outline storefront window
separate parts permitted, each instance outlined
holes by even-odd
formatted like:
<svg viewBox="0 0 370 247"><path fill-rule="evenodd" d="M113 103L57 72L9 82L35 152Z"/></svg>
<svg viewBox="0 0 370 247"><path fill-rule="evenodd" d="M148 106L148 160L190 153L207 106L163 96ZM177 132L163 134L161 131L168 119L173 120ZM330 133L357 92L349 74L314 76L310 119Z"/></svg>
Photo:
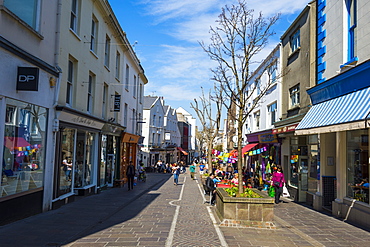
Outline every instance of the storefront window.
<svg viewBox="0 0 370 247"><path fill-rule="evenodd" d="M62 153L62 165L60 168L59 191L59 195L62 195L68 193L72 191L72 183L74 163L74 146L75 134L75 130L67 128L63 130L61 139Z"/></svg>
<svg viewBox="0 0 370 247"><path fill-rule="evenodd" d="M369 154L368 129L361 130L347 131L347 180L348 178L347 185L348 183L347 196L353 198L357 200L369 203L369 164L368 166Z"/></svg>
<svg viewBox="0 0 370 247"><path fill-rule="evenodd" d="M6 103L4 134L4 142L2 162L2 171L0 191L0 197L6 196L42 187L43 183L45 159L45 146L46 130L48 114L47 109L42 107L7 98Z"/></svg>
<svg viewBox="0 0 370 247"><path fill-rule="evenodd" d="M84 132L86 131L77 130L76 150L76 154L75 183L75 188L81 188L92 184L92 171L93 173L92 167L94 154L93 149L95 141L94 133Z"/></svg>
<svg viewBox="0 0 370 247"><path fill-rule="evenodd" d="M308 189L308 191L313 193L318 191L318 180L320 180L320 148L319 144L318 135L311 135L308 137L309 143L309 151L310 149L309 155L310 153L309 162L310 166L309 167Z"/></svg>
<svg viewBox="0 0 370 247"><path fill-rule="evenodd" d="M101 154L100 171L100 186L102 186L106 184L106 166L107 144L107 135L102 135L101 150Z"/></svg>

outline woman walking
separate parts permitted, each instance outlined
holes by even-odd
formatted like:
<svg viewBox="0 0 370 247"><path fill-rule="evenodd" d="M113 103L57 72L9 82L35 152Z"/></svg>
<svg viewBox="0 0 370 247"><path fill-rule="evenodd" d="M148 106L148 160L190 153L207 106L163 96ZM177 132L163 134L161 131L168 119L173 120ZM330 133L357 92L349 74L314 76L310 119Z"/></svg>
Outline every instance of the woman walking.
<svg viewBox="0 0 370 247"><path fill-rule="evenodd" d="M277 171L274 172L272 177L271 182L273 186L275 189L275 204L279 204L280 200L280 196L282 195L283 191L283 187L286 182L285 181L284 175L282 169L282 168L279 164L277 167Z"/></svg>

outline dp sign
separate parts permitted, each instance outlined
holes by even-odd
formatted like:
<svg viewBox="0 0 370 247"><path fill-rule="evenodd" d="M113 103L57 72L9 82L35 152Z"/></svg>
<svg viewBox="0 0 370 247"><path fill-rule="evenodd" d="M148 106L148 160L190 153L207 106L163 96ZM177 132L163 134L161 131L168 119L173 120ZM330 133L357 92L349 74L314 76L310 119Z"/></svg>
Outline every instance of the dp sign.
<svg viewBox="0 0 370 247"><path fill-rule="evenodd" d="M39 68L29 67L18 67L17 78L17 90L30 91L38 91L39 70Z"/></svg>

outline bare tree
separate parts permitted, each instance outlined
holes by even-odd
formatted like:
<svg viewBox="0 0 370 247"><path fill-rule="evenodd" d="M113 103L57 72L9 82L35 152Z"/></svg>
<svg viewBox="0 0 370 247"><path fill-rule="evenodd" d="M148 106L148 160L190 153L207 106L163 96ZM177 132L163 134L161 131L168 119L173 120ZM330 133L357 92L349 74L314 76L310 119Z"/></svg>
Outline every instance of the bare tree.
<svg viewBox="0 0 370 247"><path fill-rule="evenodd" d="M225 96L222 102L227 109L234 103L236 107L236 114L235 118L237 131L238 159L238 171L242 172L243 162L242 145L243 135L242 130L248 115L252 112L271 85L271 82L264 85L250 81L251 75L250 66L254 63L258 62L256 56L267 44L269 38L274 34L272 27L279 18L279 14L269 18L263 17L262 13L254 15L254 11L248 8L245 0L239 0L238 4L224 7L218 19L216 28L210 27L211 40L210 44L200 43L204 51L207 53L211 60L216 61L217 66L211 70L213 73L213 79L219 89L224 92ZM242 181L242 176L239 176L239 193L245 192ZM256 98L253 93L258 89L260 93ZM252 102L249 108L247 102Z"/></svg>
<svg viewBox="0 0 370 247"><path fill-rule="evenodd" d="M219 134L220 126L221 122L222 108L222 91L215 87L215 90L212 96L211 90L208 94L208 97L205 96L203 88L202 89L202 96L199 97L200 101L199 103L197 99L193 99L195 104L191 103L191 106L195 111L201 124L202 128L201 132L205 142L207 149L207 158L208 166L211 172L213 168L212 165L212 155L213 143L215 139ZM216 111L214 114L212 110L215 105Z"/></svg>

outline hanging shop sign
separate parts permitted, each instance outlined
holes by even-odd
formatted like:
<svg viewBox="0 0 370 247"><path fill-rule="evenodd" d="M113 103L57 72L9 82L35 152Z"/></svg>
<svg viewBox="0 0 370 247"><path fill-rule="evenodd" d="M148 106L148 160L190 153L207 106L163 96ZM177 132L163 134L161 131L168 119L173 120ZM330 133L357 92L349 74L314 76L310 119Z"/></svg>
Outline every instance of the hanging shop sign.
<svg viewBox="0 0 370 247"><path fill-rule="evenodd" d="M259 143L277 143L278 141L277 136L274 134L260 134L262 135L258 135L259 141Z"/></svg>
<svg viewBox="0 0 370 247"><path fill-rule="evenodd" d="M17 83L16 90L23 91L38 91L39 72L39 68L31 67L18 67L17 74Z"/></svg>
<svg viewBox="0 0 370 247"><path fill-rule="evenodd" d="M294 124L292 125L286 126L274 129L272 131L273 134L279 134L288 132L295 131L295 130L298 125L299 124Z"/></svg>
<svg viewBox="0 0 370 247"><path fill-rule="evenodd" d="M114 112L120 112L121 106L121 95L114 95Z"/></svg>

